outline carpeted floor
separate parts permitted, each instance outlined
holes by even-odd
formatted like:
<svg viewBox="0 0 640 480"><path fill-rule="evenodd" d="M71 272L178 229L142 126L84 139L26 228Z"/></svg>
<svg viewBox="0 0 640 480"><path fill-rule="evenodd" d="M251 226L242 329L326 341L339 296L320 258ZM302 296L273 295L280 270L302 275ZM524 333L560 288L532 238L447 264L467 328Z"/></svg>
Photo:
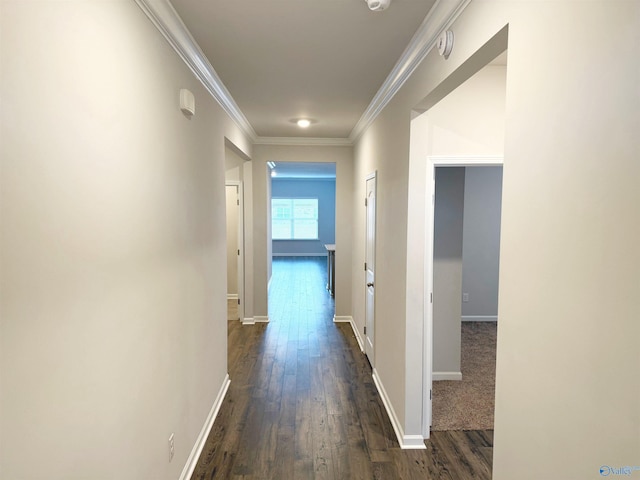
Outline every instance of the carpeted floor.
<svg viewBox="0 0 640 480"><path fill-rule="evenodd" d="M495 377L497 325L495 322L462 322L462 346L461 361L462 381L434 381L432 392L432 431L459 430L492 430L494 417Z"/></svg>

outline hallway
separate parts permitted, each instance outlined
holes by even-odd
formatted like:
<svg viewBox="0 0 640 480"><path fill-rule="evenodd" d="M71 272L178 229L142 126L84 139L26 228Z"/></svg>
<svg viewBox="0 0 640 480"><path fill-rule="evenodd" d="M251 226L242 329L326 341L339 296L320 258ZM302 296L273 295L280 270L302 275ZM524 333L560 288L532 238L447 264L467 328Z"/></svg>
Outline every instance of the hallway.
<svg viewBox="0 0 640 480"><path fill-rule="evenodd" d="M370 366L359 349L349 323L333 323L333 301L326 289L326 258L292 257L274 258L270 297L270 323L244 327L237 321L228 322L228 360L231 385L191 479L232 478L273 479L444 479L491 478L492 431L435 432L427 444L427 450L401 450L390 422L372 379Z"/></svg>

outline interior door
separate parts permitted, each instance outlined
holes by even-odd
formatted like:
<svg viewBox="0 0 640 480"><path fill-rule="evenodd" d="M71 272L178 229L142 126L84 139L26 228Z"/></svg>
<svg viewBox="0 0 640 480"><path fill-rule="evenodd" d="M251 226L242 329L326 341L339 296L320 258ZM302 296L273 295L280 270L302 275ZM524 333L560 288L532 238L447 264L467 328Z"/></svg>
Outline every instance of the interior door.
<svg viewBox="0 0 640 480"><path fill-rule="evenodd" d="M375 248L376 226L376 177L375 173L367 177L366 182L366 234L365 257L365 288L366 292L365 311L365 352L372 366L374 366L374 346L375 324Z"/></svg>
<svg viewBox="0 0 640 480"><path fill-rule="evenodd" d="M232 318L242 320L244 315L243 295L244 277L243 254L244 249L243 242L243 216L242 183L234 181L228 181L226 184L227 242L227 298L237 300L237 318Z"/></svg>

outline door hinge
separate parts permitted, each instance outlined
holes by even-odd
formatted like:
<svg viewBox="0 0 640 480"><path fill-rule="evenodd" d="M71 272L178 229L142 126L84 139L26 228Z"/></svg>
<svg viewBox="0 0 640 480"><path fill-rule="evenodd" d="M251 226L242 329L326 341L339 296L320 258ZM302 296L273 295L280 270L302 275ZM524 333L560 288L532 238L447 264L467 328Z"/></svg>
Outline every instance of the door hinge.
<svg viewBox="0 0 640 480"><path fill-rule="evenodd" d="M364 269L366 272L367 268L367 265L365 261L364 265Z"/></svg>
<svg viewBox="0 0 640 480"><path fill-rule="evenodd" d="M239 199L237 199L237 204L239 207Z"/></svg>
<svg viewBox="0 0 640 480"><path fill-rule="evenodd" d="M433 294L431 291L430 296L430 303L433 303Z"/></svg>
<svg viewBox="0 0 640 480"><path fill-rule="evenodd" d="M240 305L240 299L238 299L238 305Z"/></svg>
<svg viewBox="0 0 640 480"><path fill-rule="evenodd" d="M238 248L237 255L239 256L240 255L240 251Z"/></svg>
<svg viewBox="0 0 640 480"><path fill-rule="evenodd" d="M429 400L432 400L432 390L430 390L430 395Z"/></svg>
<svg viewBox="0 0 640 480"><path fill-rule="evenodd" d="M367 329L365 325L364 327L364 333L366 336L366 334Z"/></svg>
<svg viewBox="0 0 640 480"><path fill-rule="evenodd" d="M368 207L368 201L366 197L364 203L366 208L367 205Z"/></svg>

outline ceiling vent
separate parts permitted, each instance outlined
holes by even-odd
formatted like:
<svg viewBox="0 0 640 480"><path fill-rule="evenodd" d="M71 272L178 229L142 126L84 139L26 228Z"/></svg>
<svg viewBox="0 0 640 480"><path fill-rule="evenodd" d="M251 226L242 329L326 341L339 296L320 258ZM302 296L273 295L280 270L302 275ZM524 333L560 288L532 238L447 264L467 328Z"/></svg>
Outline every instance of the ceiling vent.
<svg viewBox="0 0 640 480"><path fill-rule="evenodd" d="M391 0L365 0L368 5L369 9L373 11L382 11L388 8L391 2Z"/></svg>

